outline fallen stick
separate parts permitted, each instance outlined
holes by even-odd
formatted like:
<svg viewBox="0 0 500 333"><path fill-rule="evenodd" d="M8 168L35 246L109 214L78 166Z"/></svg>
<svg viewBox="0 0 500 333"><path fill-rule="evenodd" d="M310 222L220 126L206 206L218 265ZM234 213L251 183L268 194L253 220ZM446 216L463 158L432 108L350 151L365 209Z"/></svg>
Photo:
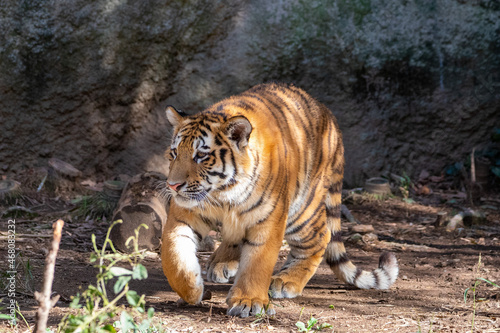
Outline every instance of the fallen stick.
<svg viewBox="0 0 500 333"><path fill-rule="evenodd" d="M4 216L11 212L18 211L20 211L31 214L35 214L37 215L39 214L35 212L28 208L21 206L12 206L8 208L0 215L3 216Z"/></svg>
<svg viewBox="0 0 500 333"><path fill-rule="evenodd" d="M17 234L16 232L16 237L33 238L52 238L52 235L43 235L25 234ZM1 232L3 233L0 233L0 240L7 239L8 239L8 235L9 234ZM17 221L16 222L17 224Z"/></svg>
<svg viewBox="0 0 500 333"><path fill-rule="evenodd" d="M341 212L348 221L351 222L359 224L360 222L352 215L350 211L345 205L341 205Z"/></svg>
<svg viewBox="0 0 500 333"><path fill-rule="evenodd" d="M59 294L51 299L52 282L53 284L55 263L61 238L61 231L64 224L63 220L57 220L53 225L54 232L53 233L53 238L49 252L46 259L42 291L42 293L35 291L35 299L39 302L39 307L36 316L36 320L35 327L33 332L38 333L45 333L49 312L51 308L55 305L59 298Z"/></svg>

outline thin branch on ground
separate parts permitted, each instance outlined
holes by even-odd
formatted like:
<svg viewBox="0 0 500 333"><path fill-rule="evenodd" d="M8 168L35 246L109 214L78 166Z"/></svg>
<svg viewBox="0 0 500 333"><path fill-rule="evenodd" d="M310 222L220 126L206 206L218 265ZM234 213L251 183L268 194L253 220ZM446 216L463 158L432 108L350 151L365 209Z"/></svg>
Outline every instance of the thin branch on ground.
<svg viewBox="0 0 500 333"><path fill-rule="evenodd" d="M50 250L46 259L42 292L35 292L35 299L39 302L39 307L36 316L36 322L34 332L38 333L42 333L46 332L46 327L50 309L55 305L59 298L59 294L51 299L51 294L54 275L55 263L61 238L61 233L64 222L61 220L57 220L53 225L54 232Z"/></svg>

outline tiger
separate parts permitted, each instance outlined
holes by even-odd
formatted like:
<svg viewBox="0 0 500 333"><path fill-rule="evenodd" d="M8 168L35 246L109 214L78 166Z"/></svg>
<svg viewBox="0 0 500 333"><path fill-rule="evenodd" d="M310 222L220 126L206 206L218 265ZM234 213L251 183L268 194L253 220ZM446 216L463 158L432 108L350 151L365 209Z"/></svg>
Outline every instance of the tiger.
<svg viewBox="0 0 500 333"><path fill-rule="evenodd" d="M341 281L359 288L387 289L396 281L399 271L396 256L390 252L381 253L378 269L366 271L355 266L348 258L341 236L341 197L344 168L344 150L341 133L335 117L329 109L301 89L291 84L267 83L258 85L238 95L227 98L194 115L188 115L170 106L165 107L167 118L173 129L171 145L166 151L170 169L165 186L171 201L167 219L162 236L161 258L163 271L172 289L188 304L197 304L202 301L204 290L202 271L195 252L199 243L213 228L219 228L222 238L221 244L208 260L206 272L207 282L224 283L235 278L226 299L228 315L244 317L266 313L273 316L276 312L268 298L292 298L299 296L325 256L326 262ZM277 273L272 275L284 239L291 248L286 261Z"/></svg>

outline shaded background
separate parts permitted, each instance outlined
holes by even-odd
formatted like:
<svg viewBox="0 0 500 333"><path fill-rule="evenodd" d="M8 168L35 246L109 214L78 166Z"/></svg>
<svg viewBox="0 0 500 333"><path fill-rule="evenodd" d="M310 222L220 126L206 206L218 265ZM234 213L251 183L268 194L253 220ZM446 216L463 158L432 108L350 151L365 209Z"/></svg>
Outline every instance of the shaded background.
<svg viewBox="0 0 500 333"><path fill-rule="evenodd" d="M165 169L163 151L169 142L170 129L164 116L164 105L172 104L188 113L194 113L227 96L241 92L258 83L274 80L295 83L327 105L339 120L346 146L346 184L357 185L367 177L392 172L414 174L424 169L436 174L456 162L463 161L473 148L487 149L495 128L500 126L500 3L496 0L417 0L384 2L376 0L294 1L197 1L53 0L3 0L0 12L0 172L13 173L29 167L46 165L48 158L56 157L71 163L88 175L95 173L106 175Z"/></svg>

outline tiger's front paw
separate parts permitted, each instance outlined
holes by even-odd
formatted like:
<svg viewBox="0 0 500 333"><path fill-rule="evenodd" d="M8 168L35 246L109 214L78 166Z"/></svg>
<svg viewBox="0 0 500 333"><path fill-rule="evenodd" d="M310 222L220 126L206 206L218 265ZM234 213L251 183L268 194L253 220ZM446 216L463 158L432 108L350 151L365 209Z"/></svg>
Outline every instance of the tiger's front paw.
<svg viewBox="0 0 500 333"><path fill-rule="evenodd" d="M227 312L227 314L231 316L248 317L250 314L254 316L261 314L266 314L271 316L276 314L274 307L268 302L268 299L253 298L245 297L231 297L227 302L229 306Z"/></svg>
<svg viewBox="0 0 500 333"><path fill-rule="evenodd" d="M219 283L228 283L229 279L235 276L238 270L239 262L234 260L227 262L210 262L209 267L207 271L207 280L212 282Z"/></svg>
<svg viewBox="0 0 500 333"><path fill-rule="evenodd" d="M178 280L174 282L169 280L170 285L186 303L194 305L195 304L199 304L202 300L205 294L203 282L200 278L195 281L190 281L186 278L183 282L181 277Z"/></svg>

